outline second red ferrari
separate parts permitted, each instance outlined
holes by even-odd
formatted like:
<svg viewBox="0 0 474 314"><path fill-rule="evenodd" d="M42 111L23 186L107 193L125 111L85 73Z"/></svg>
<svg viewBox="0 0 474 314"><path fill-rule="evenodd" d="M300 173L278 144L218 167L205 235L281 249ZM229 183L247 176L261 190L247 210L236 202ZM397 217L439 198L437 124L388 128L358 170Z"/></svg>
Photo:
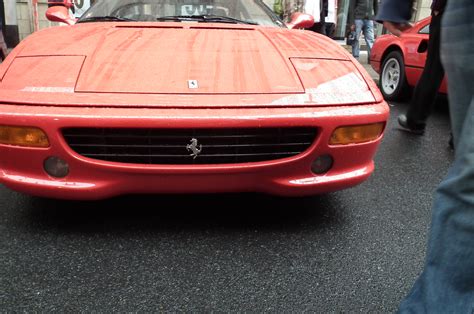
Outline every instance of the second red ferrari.
<svg viewBox="0 0 474 314"><path fill-rule="evenodd" d="M420 78L426 61L431 17L428 17L415 24L414 27L402 33L402 37L397 37L393 35L383 35L377 38L371 52L371 65L376 72L380 74L380 89L383 95L386 100L396 100L402 98L406 93L409 87L414 87ZM444 79L439 91L442 93L447 93L447 88L446 81Z"/></svg>

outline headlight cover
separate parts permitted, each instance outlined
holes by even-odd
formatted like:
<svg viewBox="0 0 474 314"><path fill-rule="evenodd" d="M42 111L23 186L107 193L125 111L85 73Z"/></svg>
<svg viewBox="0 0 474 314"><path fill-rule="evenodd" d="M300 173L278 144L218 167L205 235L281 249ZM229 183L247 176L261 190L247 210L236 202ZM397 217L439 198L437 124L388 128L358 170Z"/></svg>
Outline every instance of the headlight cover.
<svg viewBox="0 0 474 314"><path fill-rule="evenodd" d="M305 94L297 95L293 95L282 98L276 101L281 104L304 103L311 105L338 105L375 103L376 100L373 94L363 76L352 62L348 60L316 59L305 58L291 58L291 61L295 68L305 88Z"/></svg>

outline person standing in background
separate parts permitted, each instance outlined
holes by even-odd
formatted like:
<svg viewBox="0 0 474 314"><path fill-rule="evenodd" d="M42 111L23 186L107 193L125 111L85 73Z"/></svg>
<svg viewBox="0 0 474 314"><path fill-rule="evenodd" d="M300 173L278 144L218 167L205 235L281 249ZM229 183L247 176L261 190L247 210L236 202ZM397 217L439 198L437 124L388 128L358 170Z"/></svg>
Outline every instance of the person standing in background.
<svg viewBox="0 0 474 314"><path fill-rule="evenodd" d="M336 13L336 0L306 0L305 5L305 13L314 16L315 24L309 30L325 35L331 38L333 37L335 29Z"/></svg>
<svg viewBox="0 0 474 314"><path fill-rule="evenodd" d="M356 37L352 45L352 54L354 58L359 59L360 51L360 36L363 31L365 40L367 44L368 56L368 60L370 60L370 54L374 41L374 18L377 13L378 9L378 0L351 0L349 8L349 26L355 25Z"/></svg>
<svg viewBox="0 0 474 314"><path fill-rule="evenodd" d="M296 12L304 12L305 0L282 0L283 4L283 18L284 22L289 22L291 19L291 15Z"/></svg>
<svg viewBox="0 0 474 314"><path fill-rule="evenodd" d="M6 58L7 54L7 47L4 39L3 32L3 17L1 13L0 15L0 62L4 60Z"/></svg>
<svg viewBox="0 0 474 314"><path fill-rule="evenodd" d="M313 16L314 20L314 25L308 29L316 32L321 33L325 31L323 26L325 15L324 17L323 2L327 2L327 0L326 1L320 0L306 0L304 6L304 10L303 12L312 16Z"/></svg>
<svg viewBox="0 0 474 314"><path fill-rule="evenodd" d="M401 114L398 118L399 125L405 130L415 134L423 134L425 129L426 121L431 112L438 91L442 82L444 75L444 69L441 62L440 49L441 21L446 4L446 0L433 0L431 7L431 21L429 31L429 38L427 52L427 58L423 72L417 84L408 109L405 114Z"/></svg>
<svg viewBox="0 0 474 314"><path fill-rule="evenodd" d="M320 0L320 9L321 7L320 14L320 20L318 25L317 23L318 29L315 30L319 33L327 36L328 35L326 31L326 19L328 15L328 0Z"/></svg>
<svg viewBox="0 0 474 314"><path fill-rule="evenodd" d="M448 83L448 92L450 115L455 151L454 160L447 175L437 188L432 209L432 219L424 268L408 295L400 304L399 313L474 313L474 83L474 42L473 38L474 20L474 0L448 0L441 24L441 39L440 52ZM377 20L384 21L384 26L395 35L400 35L402 31L411 27L408 23L411 15L412 0L383 0Z"/></svg>
<svg viewBox="0 0 474 314"><path fill-rule="evenodd" d="M273 5L273 10L275 14L277 14L283 21L283 0L274 0Z"/></svg>
<svg viewBox="0 0 474 314"><path fill-rule="evenodd" d="M305 7L305 13L312 15L314 17L315 23L310 30L314 31L323 35L327 35L326 30L326 25L325 21L328 14L328 0L306 0Z"/></svg>
<svg viewBox="0 0 474 314"><path fill-rule="evenodd" d="M326 36L333 38L335 34L336 27L337 15L336 8L337 0L329 0L328 2L327 13L325 19Z"/></svg>

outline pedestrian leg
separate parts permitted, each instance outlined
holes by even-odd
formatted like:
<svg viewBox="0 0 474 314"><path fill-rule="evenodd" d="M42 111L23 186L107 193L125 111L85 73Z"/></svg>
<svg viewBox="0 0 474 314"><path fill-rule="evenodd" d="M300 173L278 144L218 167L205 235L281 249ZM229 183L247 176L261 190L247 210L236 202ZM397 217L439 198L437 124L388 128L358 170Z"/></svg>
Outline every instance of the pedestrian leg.
<svg viewBox="0 0 474 314"><path fill-rule="evenodd" d="M356 34L355 39L352 44L352 54L354 58L359 59L360 51L360 43L359 41L363 26L363 21L359 19L356 19L355 22L356 30Z"/></svg>
<svg viewBox="0 0 474 314"><path fill-rule="evenodd" d="M368 58L368 62L370 62L370 56L371 50L373 46L374 42L374 22L371 20L364 20L364 35L367 46Z"/></svg>

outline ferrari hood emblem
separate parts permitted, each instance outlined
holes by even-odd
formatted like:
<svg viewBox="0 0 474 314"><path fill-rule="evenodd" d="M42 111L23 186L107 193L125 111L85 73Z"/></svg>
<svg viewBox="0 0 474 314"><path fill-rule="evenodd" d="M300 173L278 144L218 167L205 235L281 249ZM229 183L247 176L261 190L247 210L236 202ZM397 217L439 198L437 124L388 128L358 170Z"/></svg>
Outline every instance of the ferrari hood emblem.
<svg viewBox="0 0 474 314"><path fill-rule="evenodd" d="M191 139L191 144L188 144L186 147L187 150L191 152L193 152L189 155L194 157L192 158L194 159L201 153L202 149L202 145L199 145L199 149L198 146L198 140L194 138Z"/></svg>
<svg viewBox="0 0 474 314"><path fill-rule="evenodd" d="M198 81L196 80L188 80L188 88L191 89L197 89L198 87Z"/></svg>

